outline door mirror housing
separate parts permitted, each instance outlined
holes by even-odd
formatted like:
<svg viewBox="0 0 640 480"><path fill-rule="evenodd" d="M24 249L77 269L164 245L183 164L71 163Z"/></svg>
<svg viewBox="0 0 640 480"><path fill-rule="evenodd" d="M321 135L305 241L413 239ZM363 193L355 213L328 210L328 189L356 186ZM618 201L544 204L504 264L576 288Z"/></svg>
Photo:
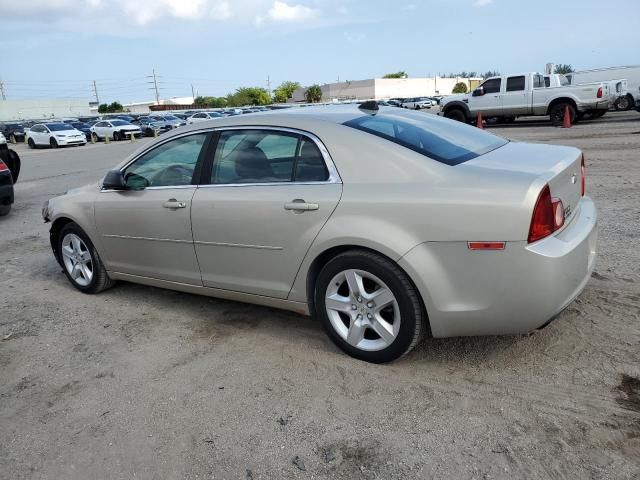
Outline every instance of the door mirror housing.
<svg viewBox="0 0 640 480"><path fill-rule="evenodd" d="M480 86L474 90L472 96L482 96L485 94L484 87Z"/></svg>
<svg viewBox="0 0 640 480"><path fill-rule="evenodd" d="M103 180L102 189L107 190L126 190L127 188L123 173L119 170L112 170L108 172Z"/></svg>

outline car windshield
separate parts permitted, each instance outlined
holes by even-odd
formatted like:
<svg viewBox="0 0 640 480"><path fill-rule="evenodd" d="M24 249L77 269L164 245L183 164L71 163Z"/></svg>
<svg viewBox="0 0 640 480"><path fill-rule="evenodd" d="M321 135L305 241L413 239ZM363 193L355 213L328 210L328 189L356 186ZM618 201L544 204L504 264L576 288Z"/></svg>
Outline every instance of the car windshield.
<svg viewBox="0 0 640 480"><path fill-rule="evenodd" d="M89 128L89 125L85 123L81 122L76 122L71 124L74 128L79 128L77 129L84 128Z"/></svg>
<svg viewBox="0 0 640 480"><path fill-rule="evenodd" d="M72 125L61 123L48 123L50 124L46 124L46 125L50 131L59 131L70 130L74 130L74 128Z"/></svg>
<svg viewBox="0 0 640 480"><path fill-rule="evenodd" d="M172 115L165 115L164 118L166 120L179 120L178 118Z"/></svg>
<svg viewBox="0 0 640 480"><path fill-rule="evenodd" d="M120 126L129 125L129 122L127 122L123 120L112 120L111 122L113 126Z"/></svg>
<svg viewBox="0 0 640 480"><path fill-rule="evenodd" d="M24 127L20 124L6 124L6 127L10 129L21 129Z"/></svg>
<svg viewBox="0 0 640 480"><path fill-rule="evenodd" d="M344 125L369 133L403 146L442 163L449 165L456 165L482 155L505 145L508 141L502 138L473 127L458 122L442 119L436 116L405 112L385 113L383 114L362 116L344 123Z"/></svg>
<svg viewBox="0 0 640 480"><path fill-rule="evenodd" d="M223 115L218 112L207 112L208 116L213 117L220 117Z"/></svg>

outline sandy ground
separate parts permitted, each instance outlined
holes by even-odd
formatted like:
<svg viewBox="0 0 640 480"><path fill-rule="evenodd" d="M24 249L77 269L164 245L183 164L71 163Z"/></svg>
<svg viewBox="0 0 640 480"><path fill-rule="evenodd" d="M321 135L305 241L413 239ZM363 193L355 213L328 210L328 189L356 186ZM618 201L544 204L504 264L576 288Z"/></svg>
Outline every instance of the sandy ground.
<svg viewBox="0 0 640 480"><path fill-rule="evenodd" d="M43 200L98 178L135 146L125 143L68 149L29 151L20 145L24 169L16 190L16 204L10 216L0 219L0 479L78 479L185 478L220 479L338 478L351 479L450 478L547 478L640 479L640 462L640 210L640 113L627 111L564 131L536 121L492 130L511 139L578 146L587 154L588 190L600 209L600 249L596 270L584 293L551 326L530 336L425 340L412 354L393 364L381 366L358 362L337 351L313 320L285 312L123 283L102 294L90 297L73 290L49 251L47 226L39 218Z"/></svg>

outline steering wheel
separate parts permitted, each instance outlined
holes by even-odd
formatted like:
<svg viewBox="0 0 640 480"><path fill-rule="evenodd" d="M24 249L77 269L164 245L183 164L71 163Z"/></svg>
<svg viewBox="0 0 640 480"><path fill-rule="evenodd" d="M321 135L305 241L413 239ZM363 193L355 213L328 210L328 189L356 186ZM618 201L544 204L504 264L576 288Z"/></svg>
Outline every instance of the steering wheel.
<svg viewBox="0 0 640 480"><path fill-rule="evenodd" d="M193 170L181 164L175 164L169 166L154 176L151 183L152 186L190 185L193 174Z"/></svg>

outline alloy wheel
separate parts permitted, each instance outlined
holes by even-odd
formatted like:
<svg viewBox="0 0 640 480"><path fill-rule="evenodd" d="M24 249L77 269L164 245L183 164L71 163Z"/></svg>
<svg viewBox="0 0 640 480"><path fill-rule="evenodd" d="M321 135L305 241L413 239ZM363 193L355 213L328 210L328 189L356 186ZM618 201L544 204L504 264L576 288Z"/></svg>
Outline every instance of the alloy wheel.
<svg viewBox="0 0 640 480"><path fill-rule="evenodd" d="M94 272L91 254L87 246L81 238L77 235L69 232L62 240L62 244L61 251L65 268L72 279L79 285L85 287L89 285L92 281Z"/></svg>
<svg viewBox="0 0 640 480"><path fill-rule="evenodd" d="M329 284L325 296L326 311L332 327L342 339L354 347L366 351L375 351L382 350L390 346L395 340L400 330L400 310L396 297L388 286L378 277L363 270L349 269L336 274Z"/></svg>

